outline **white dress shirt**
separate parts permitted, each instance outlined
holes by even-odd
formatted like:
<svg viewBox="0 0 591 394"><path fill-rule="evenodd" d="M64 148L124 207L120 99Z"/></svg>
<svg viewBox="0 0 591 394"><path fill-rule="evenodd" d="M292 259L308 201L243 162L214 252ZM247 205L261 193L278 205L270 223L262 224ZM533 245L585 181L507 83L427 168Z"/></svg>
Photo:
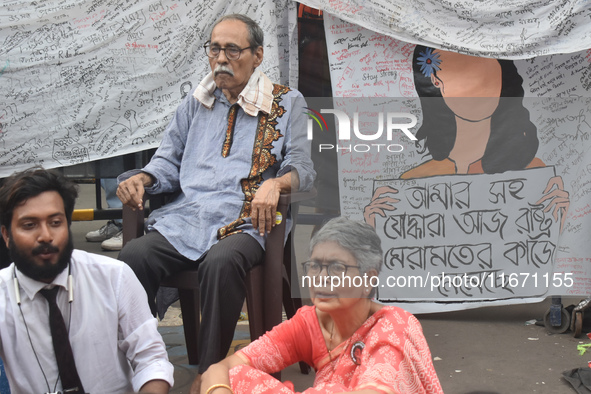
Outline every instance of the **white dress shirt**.
<svg viewBox="0 0 591 394"><path fill-rule="evenodd" d="M40 394L49 391L43 372L49 384L49 389L53 393L58 373L49 325L49 314L47 301L38 291L46 287L60 286L57 301L69 331L70 340L79 376L87 393L122 393L139 390L146 382L156 379L164 380L173 385L173 367L168 358L164 342L157 329L157 321L150 312L145 291L131 269L120 261L107 257L74 250L70 265L73 282L73 302L68 304L68 268L59 274L50 285L30 279L15 268L14 264L0 271L0 357L4 362L12 393ZM17 303L14 281L14 276L18 279L22 314ZM57 384L57 391L62 389L60 380ZM25 320L30 334L30 341L25 325Z"/></svg>

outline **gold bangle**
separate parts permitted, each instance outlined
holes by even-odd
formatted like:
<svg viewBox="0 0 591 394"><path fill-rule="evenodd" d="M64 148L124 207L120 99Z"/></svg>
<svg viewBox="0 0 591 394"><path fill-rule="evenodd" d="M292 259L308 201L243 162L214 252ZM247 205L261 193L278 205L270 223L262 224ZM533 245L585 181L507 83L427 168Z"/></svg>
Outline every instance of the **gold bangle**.
<svg viewBox="0 0 591 394"><path fill-rule="evenodd" d="M225 388L229 390L232 394L234 394L232 388L229 386L225 384L214 384L207 389L206 394L210 394L213 391L218 388Z"/></svg>

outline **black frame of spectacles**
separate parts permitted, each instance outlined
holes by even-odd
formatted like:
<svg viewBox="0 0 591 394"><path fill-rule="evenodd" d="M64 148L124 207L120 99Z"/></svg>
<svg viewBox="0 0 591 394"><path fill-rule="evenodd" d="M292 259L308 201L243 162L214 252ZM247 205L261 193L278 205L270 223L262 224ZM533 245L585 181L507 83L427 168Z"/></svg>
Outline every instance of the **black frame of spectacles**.
<svg viewBox="0 0 591 394"><path fill-rule="evenodd" d="M356 268L360 270L361 268L357 265L348 265L343 263L339 261L332 261L327 264L323 264L316 262L312 260L308 260L302 263L301 263L304 274L308 275L308 273L305 267L306 264L314 262L320 266L320 270L317 275L321 273L324 267L326 267L326 271L329 276L331 275L329 271L329 266L334 263L338 263L342 264L345 268L345 273L344 271L343 275L346 275L349 268Z"/></svg>
<svg viewBox="0 0 591 394"><path fill-rule="evenodd" d="M211 46L211 41L207 41L203 46L204 49L207 57L213 59L217 58L220 54L222 50L223 51L225 56L228 60L239 60L243 51L248 49L252 49L254 47L252 46L251 46L243 48L236 47L239 51L238 57L235 59L231 59L227 54L226 50L229 49L235 49L233 48L223 47L219 46L220 52L215 56L210 56L208 48L212 47Z"/></svg>

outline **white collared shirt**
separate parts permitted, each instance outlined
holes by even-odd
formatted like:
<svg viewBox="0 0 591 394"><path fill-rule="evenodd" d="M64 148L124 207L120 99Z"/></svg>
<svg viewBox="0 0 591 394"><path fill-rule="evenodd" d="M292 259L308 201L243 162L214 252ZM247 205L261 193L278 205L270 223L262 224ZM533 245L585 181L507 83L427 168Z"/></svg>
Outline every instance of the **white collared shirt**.
<svg viewBox="0 0 591 394"><path fill-rule="evenodd" d="M12 393L44 393L48 391L43 372L53 392L58 374L49 325L49 314L47 300L37 291L53 285L61 286L57 301L70 334L70 340L79 376L87 393L121 393L139 390L146 382L156 379L164 380L173 385L173 367L168 358L163 340L157 329L157 320L151 315L143 288L133 272L126 264L111 258L74 250L70 264L73 281L73 302L68 304L68 268L59 274L50 285L30 279L17 270L13 264L0 271L0 357L4 362ZM17 303L14 282L14 275L18 278L22 314ZM57 382L57 390L61 390L61 382ZM31 341L28 336L24 320L29 330Z"/></svg>

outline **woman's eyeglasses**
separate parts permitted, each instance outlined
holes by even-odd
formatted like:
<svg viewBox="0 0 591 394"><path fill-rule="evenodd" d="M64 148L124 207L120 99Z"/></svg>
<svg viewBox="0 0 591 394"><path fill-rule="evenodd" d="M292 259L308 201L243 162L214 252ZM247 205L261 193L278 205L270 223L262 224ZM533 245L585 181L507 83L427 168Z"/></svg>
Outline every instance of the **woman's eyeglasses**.
<svg viewBox="0 0 591 394"><path fill-rule="evenodd" d="M322 264L314 260L310 260L302 263L303 270L305 275L316 276L320 274L324 267L326 267L327 273L330 276L339 276L346 275L348 268L354 268L359 269L359 266L355 265L347 265L339 261L331 261L326 264Z"/></svg>

